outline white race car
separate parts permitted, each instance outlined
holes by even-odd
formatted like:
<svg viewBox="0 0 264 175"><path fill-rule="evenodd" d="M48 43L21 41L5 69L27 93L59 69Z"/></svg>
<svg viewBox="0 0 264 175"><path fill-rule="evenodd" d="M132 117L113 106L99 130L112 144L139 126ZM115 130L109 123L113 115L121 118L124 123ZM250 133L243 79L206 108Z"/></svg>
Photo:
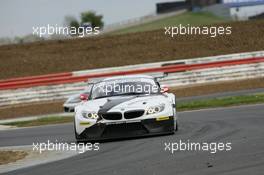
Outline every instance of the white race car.
<svg viewBox="0 0 264 175"><path fill-rule="evenodd" d="M75 134L77 141L97 140L101 140L117 138L132 137L152 135L174 133L178 128L175 94L168 93L168 87L161 88L157 80L151 76L143 75L129 75L127 76L122 76L107 78L93 84L89 93L81 95L82 101L75 108L75 117L74 124Z"/></svg>

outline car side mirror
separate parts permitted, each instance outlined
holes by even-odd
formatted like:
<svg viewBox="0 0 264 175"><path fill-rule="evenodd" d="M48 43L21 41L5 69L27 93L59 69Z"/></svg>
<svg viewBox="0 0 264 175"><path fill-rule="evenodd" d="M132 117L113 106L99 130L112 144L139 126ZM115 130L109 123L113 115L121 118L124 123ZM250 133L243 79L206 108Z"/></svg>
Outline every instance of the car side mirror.
<svg viewBox="0 0 264 175"><path fill-rule="evenodd" d="M161 86L161 93L164 93L169 92L169 87L167 86Z"/></svg>
<svg viewBox="0 0 264 175"><path fill-rule="evenodd" d="M81 94L80 96L80 100L83 101L87 101L88 99L88 95L86 94Z"/></svg>

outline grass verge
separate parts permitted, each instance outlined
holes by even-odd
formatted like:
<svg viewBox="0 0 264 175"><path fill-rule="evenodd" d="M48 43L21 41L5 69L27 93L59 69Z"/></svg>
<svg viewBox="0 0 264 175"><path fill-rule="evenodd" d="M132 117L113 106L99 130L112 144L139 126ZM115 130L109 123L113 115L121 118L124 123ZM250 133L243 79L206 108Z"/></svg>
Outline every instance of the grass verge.
<svg viewBox="0 0 264 175"><path fill-rule="evenodd" d="M185 102L177 103L177 110L180 111L184 111L191 110L208 108L221 107L236 106L240 105L251 104L264 103L264 94L257 94L255 95L247 95L230 97L218 98L211 99L205 100L198 100L190 102ZM35 120L25 121L13 122L2 124L5 125L20 127L25 127L36 126L52 124L57 124L64 123L73 122L73 117L46 117L48 118L43 118Z"/></svg>
<svg viewBox="0 0 264 175"><path fill-rule="evenodd" d="M189 24L193 26L195 26L211 24L226 22L227 20L216 16L210 13L206 12L187 12L180 15L177 15L158 20L157 20L143 24L122 29L113 32L112 34L122 34L139 32L155 30L164 28L166 26L176 26L180 24L184 25L185 26Z"/></svg>
<svg viewBox="0 0 264 175"><path fill-rule="evenodd" d="M218 98L211 99L205 100L199 100L190 102L186 102L178 103L177 106L178 111L182 111L191 110L208 108L221 107L236 106L240 105L251 104L264 103L264 94L257 94L255 95L247 95L230 97Z"/></svg>
<svg viewBox="0 0 264 175"><path fill-rule="evenodd" d="M0 165L2 165L17 161L18 160L25 158L28 154L27 152L23 151L0 151Z"/></svg>
<svg viewBox="0 0 264 175"><path fill-rule="evenodd" d="M73 117L59 117L53 116L55 117L47 117L34 120L24 121L19 121L15 122L5 123L2 125L14 126L19 127L23 127L38 126L42 125L57 124L64 123L73 122Z"/></svg>

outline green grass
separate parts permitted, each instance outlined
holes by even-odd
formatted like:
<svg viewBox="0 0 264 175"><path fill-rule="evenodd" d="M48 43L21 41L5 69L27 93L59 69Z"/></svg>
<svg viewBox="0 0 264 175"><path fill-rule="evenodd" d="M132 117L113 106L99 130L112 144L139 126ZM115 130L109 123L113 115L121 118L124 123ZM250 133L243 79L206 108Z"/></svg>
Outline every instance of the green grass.
<svg viewBox="0 0 264 175"><path fill-rule="evenodd" d="M150 31L152 30L161 29L167 26L177 26L180 24L185 25L189 24L193 26L197 26L202 25L219 23L227 21L227 20L216 16L210 13L206 12L187 12L180 15L177 15L158 20L144 24L139 25L122 29L117 31L114 31L113 34L121 34L137 32Z"/></svg>
<svg viewBox="0 0 264 175"><path fill-rule="evenodd" d="M191 102L188 102L178 103L177 106L178 111L182 111L200 109L207 108L222 107L235 106L247 104L251 104L264 103L264 94L257 94L255 95L250 95L236 96L232 97L218 98L206 100L199 100Z"/></svg>
<svg viewBox="0 0 264 175"><path fill-rule="evenodd" d="M22 121L13 122L2 124L5 125L20 127L23 127L38 126L42 125L57 124L72 122L73 122L73 117L48 117L44 118L41 118L36 120Z"/></svg>
<svg viewBox="0 0 264 175"><path fill-rule="evenodd" d="M177 103L177 110L179 111L183 111L199 109L210 108L221 107L236 106L240 105L251 104L264 103L264 94L257 94L255 95L247 95L231 97L219 98L212 99L206 100L200 100L189 102L187 102ZM24 121L5 123L4 125L14 126L19 127L25 127L36 126L54 124L73 122L73 117L46 117L48 118L43 118L35 120L28 121Z"/></svg>

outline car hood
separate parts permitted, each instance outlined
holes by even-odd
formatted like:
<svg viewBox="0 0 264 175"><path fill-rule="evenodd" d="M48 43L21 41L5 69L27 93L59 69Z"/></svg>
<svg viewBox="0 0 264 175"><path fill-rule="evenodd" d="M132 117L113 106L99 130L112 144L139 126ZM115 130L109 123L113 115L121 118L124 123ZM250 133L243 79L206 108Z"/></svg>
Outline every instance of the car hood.
<svg viewBox="0 0 264 175"><path fill-rule="evenodd" d="M162 94L156 94L158 95L154 95L126 96L116 96L105 98L98 99L85 102L84 102L77 108L80 108L84 109L88 111L93 111L97 112L99 111L103 113L106 112L113 110L111 111L121 110L121 111L125 110L140 109L145 109L151 106L153 106L161 104L165 104L169 103L168 97Z"/></svg>

